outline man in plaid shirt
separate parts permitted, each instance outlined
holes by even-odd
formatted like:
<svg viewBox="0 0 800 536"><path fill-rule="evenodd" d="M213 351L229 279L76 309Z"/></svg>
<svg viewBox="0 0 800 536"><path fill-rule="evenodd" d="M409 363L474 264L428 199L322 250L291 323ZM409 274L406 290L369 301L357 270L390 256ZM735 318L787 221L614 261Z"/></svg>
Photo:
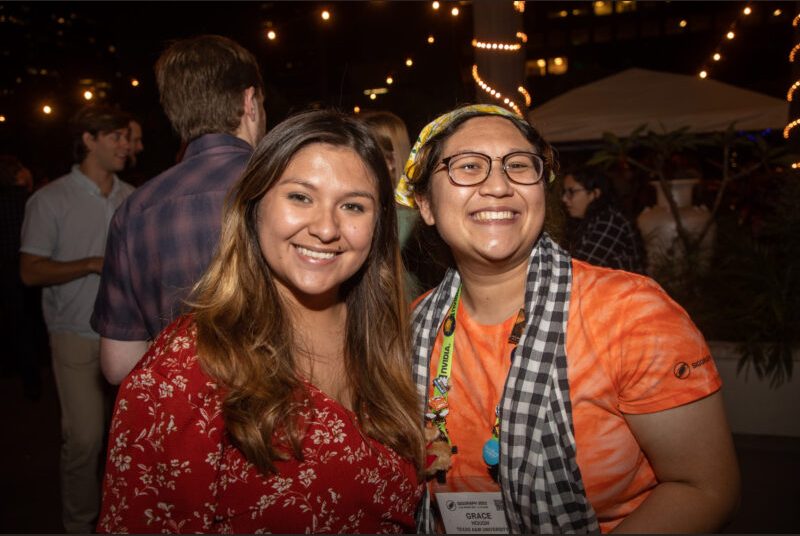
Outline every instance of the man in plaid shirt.
<svg viewBox="0 0 800 536"><path fill-rule="evenodd" d="M265 133L264 88L257 61L252 54L230 39L219 36L205 35L177 41L161 55L155 67L162 105L173 126L187 145L182 160L138 189L116 213L111 224L101 281L91 325L101 336L101 362L104 374L111 383L118 384L138 362L155 336L181 313L184 301L195 282L207 267L218 243L224 198L244 169L254 147Z"/></svg>

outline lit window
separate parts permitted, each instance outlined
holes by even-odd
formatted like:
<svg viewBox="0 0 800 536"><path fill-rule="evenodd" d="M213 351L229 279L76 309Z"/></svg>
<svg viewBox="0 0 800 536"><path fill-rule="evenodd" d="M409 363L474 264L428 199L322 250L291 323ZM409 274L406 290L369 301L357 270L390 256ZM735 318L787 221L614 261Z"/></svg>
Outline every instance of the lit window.
<svg viewBox="0 0 800 536"><path fill-rule="evenodd" d="M547 59L547 70L548 74L554 75L558 75L565 74L568 70L568 62L567 58L563 57L556 57Z"/></svg>
<svg viewBox="0 0 800 536"><path fill-rule="evenodd" d="M600 16L611 15L613 12L613 5L611 1L607 0L603 1L602 0L598 0L593 3L594 15Z"/></svg>

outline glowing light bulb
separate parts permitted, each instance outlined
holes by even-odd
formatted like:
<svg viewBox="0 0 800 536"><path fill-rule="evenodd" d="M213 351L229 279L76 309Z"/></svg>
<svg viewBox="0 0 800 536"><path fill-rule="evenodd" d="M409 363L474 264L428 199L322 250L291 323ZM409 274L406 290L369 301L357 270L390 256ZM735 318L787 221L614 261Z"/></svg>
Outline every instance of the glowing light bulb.
<svg viewBox="0 0 800 536"><path fill-rule="evenodd" d="M679 22L679 26L682 28L685 28L688 24L688 22L684 19Z"/></svg>
<svg viewBox="0 0 800 536"><path fill-rule="evenodd" d="M321 18L325 21L326 21L330 20L331 16L330 12L326 10L323 10L321 14Z"/></svg>
<svg viewBox="0 0 800 536"><path fill-rule="evenodd" d="M746 16L751 14L752 13L752 9L748 6L749 7L745 7L743 11L743 14L746 15Z"/></svg>
<svg viewBox="0 0 800 536"><path fill-rule="evenodd" d="M703 70L699 73L699 77L702 79L703 79L707 78L708 74L707 71Z"/></svg>
<svg viewBox="0 0 800 536"><path fill-rule="evenodd" d="M91 91L88 90L83 93L83 98L88 101L93 99L94 95Z"/></svg>
<svg viewBox="0 0 800 536"><path fill-rule="evenodd" d="M376 100L377 99L377 95L375 93L371 93L369 97L371 101L372 100Z"/></svg>
<svg viewBox="0 0 800 536"><path fill-rule="evenodd" d="M734 39L735 35L736 34L732 31L730 31L726 34L726 38L729 40L730 40Z"/></svg>
<svg viewBox="0 0 800 536"><path fill-rule="evenodd" d="M433 1L432 3L432 7L434 10L438 10L440 7L440 2L436 1Z"/></svg>
<svg viewBox="0 0 800 536"><path fill-rule="evenodd" d="M137 87L139 86L139 82L136 78L132 78L130 83L132 87Z"/></svg>
<svg viewBox="0 0 800 536"><path fill-rule="evenodd" d="M714 61L719 61L721 58L721 54L717 53L716 52L713 56Z"/></svg>
<svg viewBox="0 0 800 536"><path fill-rule="evenodd" d="M782 14L782 10L780 9L775 9L773 13L773 16L780 16Z"/></svg>
<svg viewBox="0 0 800 536"><path fill-rule="evenodd" d="M44 105L42 108L42 112L47 115L51 114L53 110L50 105Z"/></svg>
<svg viewBox="0 0 800 536"><path fill-rule="evenodd" d="M427 38L427 42L430 44L433 44L435 41L435 39L433 35L429 35Z"/></svg>
<svg viewBox="0 0 800 536"><path fill-rule="evenodd" d="M393 82L393 78L390 76L386 78L386 81L387 85L391 85Z"/></svg>
<svg viewBox="0 0 800 536"><path fill-rule="evenodd" d="M266 35L269 40L275 40L277 36L276 32L273 30L269 30Z"/></svg>
<svg viewBox="0 0 800 536"><path fill-rule="evenodd" d="M356 105L355 107L354 105L353 112L356 114L360 113L361 109L360 107Z"/></svg>
<svg viewBox="0 0 800 536"><path fill-rule="evenodd" d="M413 66L413 62L412 58L408 58L405 60L405 64L408 68L409 67Z"/></svg>
<svg viewBox="0 0 800 536"><path fill-rule="evenodd" d="M451 10L451 15L455 17L459 15L460 12L458 7L453 7Z"/></svg>
<svg viewBox="0 0 800 536"><path fill-rule="evenodd" d="M0 115L0 123L5 122L6 120L6 116L4 115Z"/></svg>

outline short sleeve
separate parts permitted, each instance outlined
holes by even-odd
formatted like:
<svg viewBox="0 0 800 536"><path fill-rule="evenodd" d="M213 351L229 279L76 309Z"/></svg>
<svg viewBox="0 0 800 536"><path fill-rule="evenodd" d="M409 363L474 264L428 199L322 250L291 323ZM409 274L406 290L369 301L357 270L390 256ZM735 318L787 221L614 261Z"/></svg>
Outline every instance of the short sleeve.
<svg viewBox="0 0 800 536"><path fill-rule="evenodd" d="M616 363L609 368L615 373L619 399L619 409L624 413L639 414L656 412L686 404L707 396L720 388L721 381L705 340L686 312L676 303L653 281L647 278L627 275L630 279L629 287L618 297L622 304L618 317L618 326L613 332L615 339L609 347L610 356L616 355Z"/></svg>
<svg viewBox="0 0 800 536"><path fill-rule="evenodd" d="M97 531L119 533L206 532L213 531L215 501L213 490L222 450L222 423L218 410L218 398L204 395L203 381L191 381L192 373L173 372L169 374L160 374L151 367L138 366L126 379L120 387L110 432L106 469L103 482L103 500ZM166 337L162 334L143 360L165 363L186 363L181 353L194 351L188 336Z"/></svg>
<svg viewBox="0 0 800 536"><path fill-rule="evenodd" d="M46 198L41 192L37 192L26 202L25 214L21 231L21 239L20 252L49 258L54 255L58 237L58 219L52 206L48 203Z"/></svg>
<svg viewBox="0 0 800 536"><path fill-rule="evenodd" d="M110 224L104 259L103 271L91 321L92 328L102 336L111 339L127 341L144 341L150 338L148 331L133 288L133 278L131 260L129 255L126 228L128 203L124 203L115 214Z"/></svg>

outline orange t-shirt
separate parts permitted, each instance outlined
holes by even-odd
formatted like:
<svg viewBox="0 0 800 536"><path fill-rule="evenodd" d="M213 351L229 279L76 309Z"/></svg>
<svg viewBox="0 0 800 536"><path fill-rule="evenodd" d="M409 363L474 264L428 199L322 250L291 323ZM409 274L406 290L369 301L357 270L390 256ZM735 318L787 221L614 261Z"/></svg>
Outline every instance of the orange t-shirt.
<svg viewBox="0 0 800 536"><path fill-rule="evenodd" d="M566 337L566 354L577 458L587 496L597 515L602 532L609 532L643 502L657 482L653 470L625 421L624 414L640 414L658 412L698 400L718 390L721 382L705 341L686 313L653 280L625 272L596 267L573 259L573 278ZM447 477L489 477L482 456L483 443L490 437L495 420L495 408L502 396L514 345L507 341L517 315L498 325L480 325L472 320L461 302L458 309L447 427L453 444L459 448ZM442 341L441 327L433 350L430 368L432 379L437 373Z"/></svg>

